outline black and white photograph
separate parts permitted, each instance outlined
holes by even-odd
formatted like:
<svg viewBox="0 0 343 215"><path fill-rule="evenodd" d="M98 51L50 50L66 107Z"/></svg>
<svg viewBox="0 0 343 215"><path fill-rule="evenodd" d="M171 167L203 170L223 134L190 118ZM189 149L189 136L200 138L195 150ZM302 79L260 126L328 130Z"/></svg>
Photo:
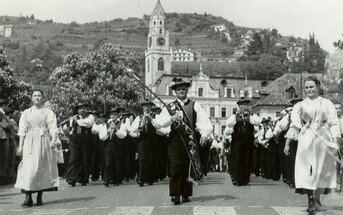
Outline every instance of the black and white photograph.
<svg viewBox="0 0 343 215"><path fill-rule="evenodd" d="M343 1L339 0L62 0L0 0L0 215L343 215Z"/></svg>

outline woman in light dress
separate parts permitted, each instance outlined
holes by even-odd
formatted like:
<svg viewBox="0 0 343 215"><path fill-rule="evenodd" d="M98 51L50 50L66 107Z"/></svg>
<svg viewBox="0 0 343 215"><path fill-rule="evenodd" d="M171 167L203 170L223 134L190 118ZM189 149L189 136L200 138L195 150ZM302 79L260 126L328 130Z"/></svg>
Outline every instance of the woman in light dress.
<svg viewBox="0 0 343 215"><path fill-rule="evenodd" d="M51 110L43 106L43 92L40 90L35 90L32 94L32 98L33 106L25 110L20 117L19 128L18 134L20 138L18 153L22 154L22 160L19 165L15 188L21 189L26 196L25 200L22 204L22 206L32 207L33 203L32 198L32 193L37 193L37 206L43 205L42 196L42 191L55 191L59 185L59 181L57 165L54 149L56 146L56 135L58 130L57 127L56 117L52 110Z"/></svg>
<svg viewBox="0 0 343 215"><path fill-rule="evenodd" d="M289 150L289 144L291 139L298 140L298 146L295 164L295 185L297 193L308 195L308 206L307 211L311 214L321 210L320 195L330 193L331 189L336 189L335 153L338 149L337 144L337 139L340 135L337 115L335 107L331 101L320 96L320 82L317 78L310 76L304 82L306 97L303 101L296 104L293 109L291 116L291 121L290 128L285 137L287 138L284 151L288 156Z"/></svg>

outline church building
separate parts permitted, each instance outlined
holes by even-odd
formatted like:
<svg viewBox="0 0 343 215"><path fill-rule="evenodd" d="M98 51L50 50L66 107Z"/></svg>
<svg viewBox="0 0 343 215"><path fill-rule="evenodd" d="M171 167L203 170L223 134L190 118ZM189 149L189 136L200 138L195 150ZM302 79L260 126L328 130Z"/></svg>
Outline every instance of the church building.
<svg viewBox="0 0 343 215"><path fill-rule="evenodd" d="M207 113L214 127L214 133L220 135L222 134L225 128L225 124L228 117L236 112L238 108L237 101L243 98L252 100L260 98L260 90L266 87L273 80L259 79L248 79L244 77L226 76L207 76L205 71L203 71L200 63L199 72L196 76L177 74L172 74L171 69L173 52L169 40L169 32L167 31L165 23L166 19L165 12L159 0L158 0L155 7L152 12L149 24L149 32L147 40L147 49L145 52L145 84L167 104L175 100L175 93L170 88L173 84L173 77L180 77L186 81L193 83L189 90L188 97L193 100L199 102ZM158 106L163 106L160 102L152 97L154 103Z"/></svg>

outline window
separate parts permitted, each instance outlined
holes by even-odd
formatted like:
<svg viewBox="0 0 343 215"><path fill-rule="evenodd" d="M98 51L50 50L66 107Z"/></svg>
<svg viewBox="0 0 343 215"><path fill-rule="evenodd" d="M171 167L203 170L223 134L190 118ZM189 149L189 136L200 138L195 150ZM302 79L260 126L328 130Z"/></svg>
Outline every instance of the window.
<svg viewBox="0 0 343 215"><path fill-rule="evenodd" d="M233 114L236 114L237 112L237 108L233 108Z"/></svg>
<svg viewBox="0 0 343 215"><path fill-rule="evenodd" d="M160 25L162 25L162 21L160 21Z"/></svg>
<svg viewBox="0 0 343 215"><path fill-rule="evenodd" d="M168 94L169 96L173 96L173 90L170 85L169 87L168 85Z"/></svg>
<svg viewBox="0 0 343 215"><path fill-rule="evenodd" d="M226 126L221 126L221 134L223 135L226 128Z"/></svg>
<svg viewBox="0 0 343 215"><path fill-rule="evenodd" d="M277 117L281 116L281 112L279 111L276 112L276 117Z"/></svg>
<svg viewBox="0 0 343 215"><path fill-rule="evenodd" d="M150 62L148 58L147 63L147 72L151 71L150 70Z"/></svg>
<svg viewBox="0 0 343 215"><path fill-rule="evenodd" d="M210 107L210 117L215 117L215 107Z"/></svg>
<svg viewBox="0 0 343 215"><path fill-rule="evenodd" d="M244 98L249 98L249 92L250 91L246 90L244 92Z"/></svg>
<svg viewBox="0 0 343 215"><path fill-rule="evenodd" d="M198 88L198 95L199 97L203 97L203 88Z"/></svg>
<svg viewBox="0 0 343 215"><path fill-rule="evenodd" d="M154 25L156 25L156 21L154 21Z"/></svg>
<svg viewBox="0 0 343 215"><path fill-rule="evenodd" d="M244 98L244 91L242 90L240 90L240 97L243 98Z"/></svg>
<svg viewBox="0 0 343 215"><path fill-rule="evenodd" d="M226 117L226 107L222 107L221 112L221 117Z"/></svg>
<svg viewBox="0 0 343 215"><path fill-rule="evenodd" d="M159 33L162 34L162 29L161 30L160 28Z"/></svg>
<svg viewBox="0 0 343 215"><path fill-rule="evenodd" d="M232 96L232 90L233 89L229 88L227 90L227 98L231 98Z"/></svg>
<svg viewBox="0 0 343 215"><path fill-rule="evenodd" d="M158 71L163 71L164 69L164 62L163 58L159 58L158 63Z"/></svg>

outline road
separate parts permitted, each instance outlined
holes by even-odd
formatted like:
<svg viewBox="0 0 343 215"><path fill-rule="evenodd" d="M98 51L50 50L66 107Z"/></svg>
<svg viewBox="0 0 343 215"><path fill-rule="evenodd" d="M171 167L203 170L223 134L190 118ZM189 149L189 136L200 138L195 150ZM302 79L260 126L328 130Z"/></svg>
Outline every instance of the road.
<svg viewBox="0 0 343 215"><path fill-rule="evenodd" d="M126 182L119 186L104 187L100 181L96 182L91 182L88 186L82 187L78 185L70 188L62 178L61 185L58 192L47 192L43 194L44 205L39 207L35 206L31 208L22 208L20 205L25 196L18 190L9 185L0 187L0 214L3 215L42 215L46 214L63 215L122 215L126 214L155 215L180 214L191 215L208 215L212 214L221 215L301 215L306 215L307 197L295 194L293 189L290 188L282 182L263 179L260 177L251 177L251 186L236 187L231 184L229 175L225 173L210 173L206 180L197 186L194 186L194 196L191 198L191 202L175 206L171 204L168 194L168 179L150 186L139 187L134 181ZM335 194L330 196L330 208L319 214L337 215L343 215L343 194ZM35 194L33 197L35 203Z"/></svg>

